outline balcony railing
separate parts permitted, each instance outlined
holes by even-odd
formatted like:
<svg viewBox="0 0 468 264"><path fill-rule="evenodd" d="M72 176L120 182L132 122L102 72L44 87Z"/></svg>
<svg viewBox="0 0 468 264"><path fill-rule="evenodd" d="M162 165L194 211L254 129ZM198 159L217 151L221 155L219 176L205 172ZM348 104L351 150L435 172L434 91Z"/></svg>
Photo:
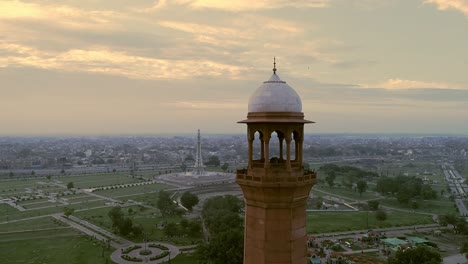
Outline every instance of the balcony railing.
<svg viewBox="0 0 468 264"><path fill-rule="evenodd" d="M304 172L303 176L296 177L294 176L258 176L248 175L248 170L246 169L241 169L237 170L237 179L242 180L271 183L280 182L301 182L315 180L316 178L316 172L314 171L308 171L310 170L304 171Z"/></svg>

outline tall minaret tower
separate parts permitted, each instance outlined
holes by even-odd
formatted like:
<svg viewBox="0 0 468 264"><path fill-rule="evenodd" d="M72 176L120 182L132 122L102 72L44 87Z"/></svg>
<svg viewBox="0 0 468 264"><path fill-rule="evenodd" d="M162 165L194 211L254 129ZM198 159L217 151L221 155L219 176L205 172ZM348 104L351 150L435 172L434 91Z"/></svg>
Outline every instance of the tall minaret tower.
<svg viewBox="0 0 468 264"><path fill-rule="evenodd" d="M196 152L195 164L194 165L193 174L198 175L203 175L204 173L204 167L202 159L201 148L201 140L200 129L198 129L197 147Z"/></svg>
<svg viewBox="0 0 468 264"><path fill-rule="evenodd" d="M313 122L304 119L301 100L298 94L276 75L276 64L274 62L273 75L256 90L249 101L247 119L239 122L247 124L248 154L248 168L237 171L236 181L242 189L245 201L245 221L244 264L306 264L307 260L306 213L306 204L310 190L316 181L316 173L309 171L305 171L302 164L303 158L302 150L304 134L304 124ZM269 151L275 148L279 151L275 152L276 157L272 157L274 153ZM253 157L258 153L258 158Z"/></svg>

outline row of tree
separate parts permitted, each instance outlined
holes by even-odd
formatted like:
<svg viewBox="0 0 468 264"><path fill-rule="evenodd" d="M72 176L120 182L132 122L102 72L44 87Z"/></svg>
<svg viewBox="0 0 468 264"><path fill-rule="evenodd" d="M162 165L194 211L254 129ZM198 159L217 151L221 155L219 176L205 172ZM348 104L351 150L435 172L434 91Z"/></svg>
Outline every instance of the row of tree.
<svg viewBox="0 0 468 264"><path fill-rule="evenodd" d="M242 263L243 259L243 244L244 236L243 219L240 214L243 208L243 202L234 196L227 195L212 198L206 201L203 207L202 214L204 222L209 234L209 241L199 246L197 253L198 258L201 263L214 263L235 264Z"/></svg>
<svg viewBox="0 0 468 264"><path fill-rule="evenodd" d="M141 235L143 231L143 227L140 225L135 225L133 222L131 218L125 216L121 208L122 207L113 207L108 213L108 215L112 222L112 228L114 232L119 234L125 236L129 235L131 232L134 236L138 236Z"/></svg>
<svg viewBox="0 0 468 264"><path fill-rule="evenodd" d="M429 199L437 199L437 193L430 185L426 184L419 178L412 176L410 177L406 176L401 175L394 177L387 177L385 176L378 179L376 189L379 193L383 194L387 194L396 195L398 202L402 204L408 204L413 198L418 197L428 200Z"/></svg>

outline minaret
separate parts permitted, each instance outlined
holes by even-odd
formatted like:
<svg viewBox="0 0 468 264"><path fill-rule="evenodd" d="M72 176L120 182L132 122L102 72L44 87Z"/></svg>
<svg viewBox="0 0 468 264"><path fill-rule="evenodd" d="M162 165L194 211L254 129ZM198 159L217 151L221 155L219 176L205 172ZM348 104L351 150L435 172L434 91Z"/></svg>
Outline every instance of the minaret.
<svg viewBox="0 0 468 264"><path fill-rule="evenodd" d="M193 174L198 175L203 175L204 173L204 168L202 159L201 148L201 140L200 131L198 128L198 134L197 145L195 162L193 172Z"/></svg>
<svg viewBox="0 0 468 264"><path fill-rule="evenodd" d="M316 173L311 171L305 171L302 164L303 158L302 150L304 134L304 124L313 122L304 119L301 100L298 94L288 85L277 76L275 61L272 76L257 89L249 100L247 119L239 122L247 124L248 156L248 168L237 171L236 181L242 189L245 202L245 221L244 264L307 264L306 208L306 204L310 190L316 181ZM269 150L275 146L278 150L278 157L272 157ZM256 145L260 156L254 160L254 145ZM276 132L277 136L271 137Z"/></svg>

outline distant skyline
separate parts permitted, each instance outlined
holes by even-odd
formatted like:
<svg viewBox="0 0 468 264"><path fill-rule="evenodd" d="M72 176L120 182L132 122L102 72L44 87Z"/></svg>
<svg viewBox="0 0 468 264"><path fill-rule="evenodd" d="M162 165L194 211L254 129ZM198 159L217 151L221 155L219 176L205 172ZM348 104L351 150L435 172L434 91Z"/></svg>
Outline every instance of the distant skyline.
<svg viewBox="0 0 468 264"><path fill-rule="evenodd" d="M273 0L269 1L165 0L119 0L107 1L85 0L0 0L0 135L36 135L59 134L87 135L104 134L195 134L199 127L204 134L245 133L245 125L235 123L245 118L249 96L272 74L273 56L277 58L278 75L301 95L305 118L318 122L306 128L306 133L365 133L468 134L468 0Z"/></svg>

